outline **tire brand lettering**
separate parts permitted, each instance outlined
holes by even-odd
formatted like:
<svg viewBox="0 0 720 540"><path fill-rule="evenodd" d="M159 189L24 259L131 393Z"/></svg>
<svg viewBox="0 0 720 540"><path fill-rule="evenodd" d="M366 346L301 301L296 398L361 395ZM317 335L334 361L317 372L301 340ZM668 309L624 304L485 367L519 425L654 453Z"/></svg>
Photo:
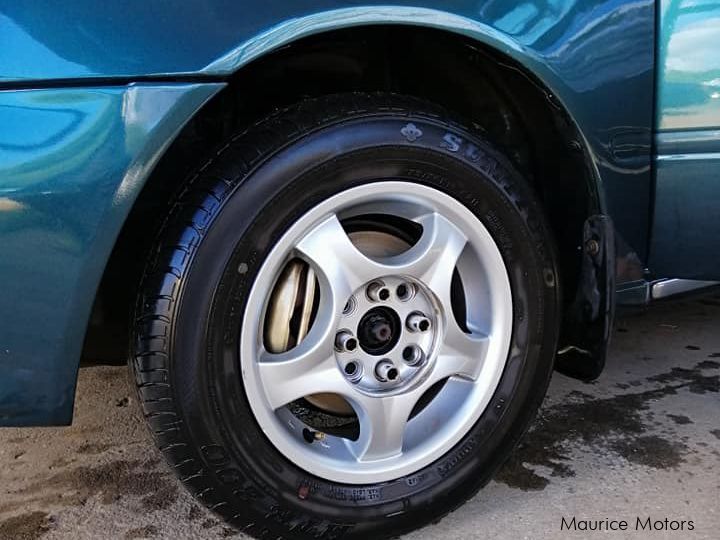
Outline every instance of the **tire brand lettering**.
<svg viewBox="0 0 720 540"><path fill-rule="evenodd" d="M446 133L446 134L443 138L443 143L440 143L442 147L447 149L452 152L458 152L464 142L462 138L454 134L450 133Z"/></svg>
<svg viewBox="0 0 720 540"><path fill-rule="evenodd" d="M480 159L481 155L479 148L475 145L471 143L468 143L465 152L465 157L472 162L476 162Z"/></svg>

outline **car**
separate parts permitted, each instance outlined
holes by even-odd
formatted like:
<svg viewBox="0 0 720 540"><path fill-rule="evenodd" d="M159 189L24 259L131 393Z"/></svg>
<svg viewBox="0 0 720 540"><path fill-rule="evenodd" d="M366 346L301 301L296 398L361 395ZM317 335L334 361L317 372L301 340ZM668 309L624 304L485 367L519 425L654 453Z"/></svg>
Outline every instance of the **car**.
<svg viewBox="0 0 720 540"><path fill-rule="evenodd" d="M67 1L61 8L45 2L3 2L0 11L0 426L69 425L80 357L128 358L145 418L165 459L192 494L233 526L257 538L362 538L395 536L438 520L462 504L490 480L521 439L541 403L554 370L587 382L603 370L616 305L638 305L715 283L720 277L720 5L715 0L457 0L269 2L214 0L119 2Z"/></svg>

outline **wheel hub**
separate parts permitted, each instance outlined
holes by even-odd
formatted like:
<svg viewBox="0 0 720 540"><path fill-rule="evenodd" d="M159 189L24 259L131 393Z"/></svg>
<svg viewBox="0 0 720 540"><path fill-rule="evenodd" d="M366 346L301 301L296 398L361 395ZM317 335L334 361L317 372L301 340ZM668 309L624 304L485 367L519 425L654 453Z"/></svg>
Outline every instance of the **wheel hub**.
<svg viewBox="0 0 720 540"><path fill-rule="evenodd" d="M358 289L347 299L346 308L340 320L336 340L336 358L340 368L347 378L358 390L374 395L401 392L412 384L428 366L427 359L432 358L444 310L432 293L419 281L406 276L391 275L372 280ZM354 342L358 343L359 347L346 347ZM354 306L350 311L347 306Z"/></svg>
<svg viewBox="0 0 720 540"><path fill-rule="evenodd" d="M383 306L379 306L368 311L361 319L358 326L358 333L359 343L363 350L369 354L374 355L383 355L392 349L397 342L400 336L400 327L401 323L399 317L395 311L390 308Z"/></svg>

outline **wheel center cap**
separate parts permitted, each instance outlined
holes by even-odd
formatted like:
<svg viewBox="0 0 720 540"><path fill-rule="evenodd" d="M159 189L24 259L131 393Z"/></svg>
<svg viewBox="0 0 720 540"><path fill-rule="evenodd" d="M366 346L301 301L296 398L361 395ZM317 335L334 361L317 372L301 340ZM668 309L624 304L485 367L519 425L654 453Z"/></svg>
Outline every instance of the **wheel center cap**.
<svg viewBox="0 0 720 540"><path fill-rule="evenodd" d="M358 336L360 345L365 352L372 355L382 355L388 352L397 344L401 331L401 322L399 317L395 311L385 306L370 309L361 319L358 326Z"/></svg>

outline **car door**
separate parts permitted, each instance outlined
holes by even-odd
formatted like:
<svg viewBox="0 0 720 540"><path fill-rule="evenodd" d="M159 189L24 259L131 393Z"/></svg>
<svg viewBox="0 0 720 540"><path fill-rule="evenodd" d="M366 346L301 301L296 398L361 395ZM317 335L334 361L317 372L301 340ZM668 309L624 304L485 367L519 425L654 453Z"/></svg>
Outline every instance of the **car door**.
<svg viewBox="0 0 720 540"><path fill-rule="evenodd" d="M656 277L699 279L720 279L720 0L659 0L659 17L657 58L658 74L657 79L656 184L649 266Z"/></svg>

